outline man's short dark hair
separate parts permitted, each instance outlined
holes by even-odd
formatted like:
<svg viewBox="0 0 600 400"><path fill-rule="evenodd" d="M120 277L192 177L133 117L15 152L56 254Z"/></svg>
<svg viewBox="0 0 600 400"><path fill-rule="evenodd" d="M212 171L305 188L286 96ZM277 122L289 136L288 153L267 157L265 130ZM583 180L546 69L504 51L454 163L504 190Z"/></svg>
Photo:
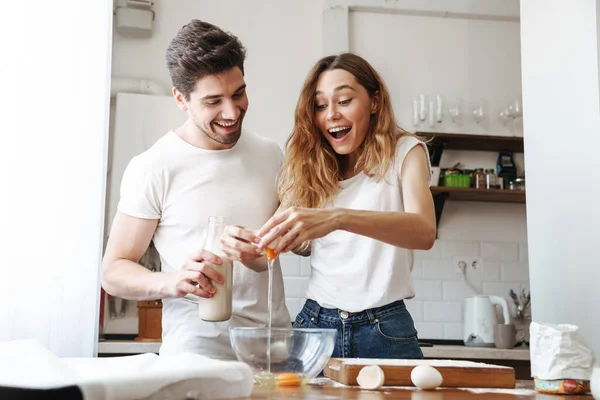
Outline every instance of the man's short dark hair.
<svg viewBox="0 0 600 400"><path fill-rule="evenodd" d="M239 67L243 75L244 71L243 65L247 52L237 37L212 24L195 19L183 26L169 44L166 53L166 60L173 86L183 94L186 100L188 100L196 82L205 76L224 72L234 67Z"/></svg>

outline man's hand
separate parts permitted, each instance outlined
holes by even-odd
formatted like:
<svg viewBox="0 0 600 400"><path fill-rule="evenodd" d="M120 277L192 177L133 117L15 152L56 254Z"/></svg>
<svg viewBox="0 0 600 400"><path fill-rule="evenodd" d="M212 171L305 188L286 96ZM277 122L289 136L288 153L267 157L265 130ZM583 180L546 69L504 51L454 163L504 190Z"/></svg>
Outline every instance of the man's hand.
<svg viewBox="0 0 600 400"><path fill-rule="evenodd" d="M216 290L209 280L219 283L223 283L223 276L205 263L208 262L218 265L222 265L222 260L214 254L203 249L201 253L198 257L193 257L185 262L180 271L173 275L173 284L170 286L173 288L172 297L183 297L189 293L204 298L211 298L214 294Z"/></svg>

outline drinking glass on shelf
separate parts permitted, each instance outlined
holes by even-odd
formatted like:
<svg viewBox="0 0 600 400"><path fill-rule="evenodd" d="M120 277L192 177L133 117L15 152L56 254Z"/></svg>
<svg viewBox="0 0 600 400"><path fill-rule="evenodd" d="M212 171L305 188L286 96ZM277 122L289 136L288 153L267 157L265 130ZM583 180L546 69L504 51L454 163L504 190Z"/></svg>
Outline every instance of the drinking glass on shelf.
<svg viewBox="0 0 600 400"><path fill-rule="evenodd" d="M509 105L507 109L509 118L512 118L513 124L513 132L516 136L517 132L517 120L518 118L522 118L523 114L522 106L521 102L519 99L515 100Z"/></svg>
<svg viewBox="0 0 600 400"><path fill-rule="evenodd" d="M443 120L443 99L441 95L437 94L435 98L435 119L437 123L441 123Z"/></svg>
<svg viewBox="0 0 600 400"><path fill-rule="evenodd" d="M451 119L455 124L460 125L462 122L462 118L464 106L461 100L457 99L448 109L448 115L449 113Z"/></svg>
<svg viewBox="0 0 600 400"><path fill-rule="evenodd" d="M508 107L503 109L499 112L499 120L502 126L506 126L508 122L512 120L512 118L509 114L509 112Z"/></svg>
<svg viewBox="0 0 600 400"><path fill-rule="evenodd" d="M473 115L473 117L476 123L479 124L483 121L485 117L485 113L484 109L483 104L479 103L480 104L476 104L472 111Z"/></svg>
<svg viewBox="0 0 600 400"><path fill-rule="evenodd" d="M412 121L413 125L416 127L420 124L419 111L419 102L418 98L414 97L412 103L413 108Z"/></svg>
<svg viewBox="0 0 600 400"><path fill-rule="evenodd" d="M427 96L423 94L419 94L419 118L423 123L426 119L427 115L427 106L426 102L427 100Z"/></svg>
<svg viewBox="0 0 600 400"><path fill-rule="evenodd" d="M433 98L429 98L428 103L428 124L430 128L434 127L436 123L435 112L435 107L434 100Z"/></svg>
<svg viewBox="0 0 600 400"><path fill-rule="evenodd" d="M508 106L508 111L510 116L514 119L519 118L523 116L522 107L521 101L518 99L514 101Z"/></svg>

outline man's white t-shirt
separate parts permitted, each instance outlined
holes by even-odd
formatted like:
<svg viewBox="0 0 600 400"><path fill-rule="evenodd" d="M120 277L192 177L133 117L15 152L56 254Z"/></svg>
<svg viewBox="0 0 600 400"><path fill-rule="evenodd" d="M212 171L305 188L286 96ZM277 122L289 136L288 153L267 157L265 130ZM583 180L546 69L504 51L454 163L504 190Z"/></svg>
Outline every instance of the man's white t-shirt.
<svg viewBox="0 0 600 400"><path fill-rule="evenodd" d="M307 298L314 300L323 308L336 308L350 312L356 312L389 304L398 300L415 297L411 274L413 263L413 251L395 246L364 236L341 230L337 230L321 238L312 241L311 262L311 274L308 287ZM384 179L378 182L362 172L349 179L340 182L341 188L331 207L361 210L392 212L404 212L404 207L401 182L401 170L406 154L416 146L422 146L427 154L427 149L424 143L411 136L404 136L398 140L395 157Z"/></svg>
<svg viewBox="0 0 600 400"><path fill-rule="evenodd" d="M156 248L160 255L162 272L175 273L191 255L198 254L203 247L207 233L209 216L224 216L227 225L240 225L250 229L258 229L274 214L278 206L276 179L283 157L281 150L273 141L245 130L233 148L225 150L206 150L187 143L171 130L146 151L131 160L124 174L121 186L121 196L118 208L122 213L138 218L159 220L153 239ZM197 310L198 297L189 295L184 298L163 300L162 319L162 344L159 354L169 354L190 351L218 359L234 359L229 337L229 326L265 326L267 321L267 304L268 272L257 273L234 261L233 287L233 314L230 320L223 322L205 322L200 319ZM273 281L273 327L291 327L290 317L285 304L281 267L275 265Z"/></svg>

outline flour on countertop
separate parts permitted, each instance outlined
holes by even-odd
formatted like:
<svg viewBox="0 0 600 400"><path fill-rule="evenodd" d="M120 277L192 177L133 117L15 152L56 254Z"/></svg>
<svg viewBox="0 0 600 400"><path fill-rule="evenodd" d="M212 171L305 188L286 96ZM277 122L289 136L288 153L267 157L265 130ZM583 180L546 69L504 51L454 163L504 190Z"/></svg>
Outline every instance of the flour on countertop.
<svg viewBox="0 0 600 400"><path fill-rule="evenodd" d="M308 382L311 385L324 386L339 387L353 387L338 382L328 378L314 378Z"/></svg>
<svg viewBox="0 0 600 400"><path fill-rule="evenodd" d="M404 359L367 359L356 358L352 359L346 359L343 361L343 365L370 365L375 364L381 366L409 366L426 365L434 367L460 367L483 368L506 369L511 369L511 367L474 362L469 361L455 360L430 359L426 360Z"/></svg>

